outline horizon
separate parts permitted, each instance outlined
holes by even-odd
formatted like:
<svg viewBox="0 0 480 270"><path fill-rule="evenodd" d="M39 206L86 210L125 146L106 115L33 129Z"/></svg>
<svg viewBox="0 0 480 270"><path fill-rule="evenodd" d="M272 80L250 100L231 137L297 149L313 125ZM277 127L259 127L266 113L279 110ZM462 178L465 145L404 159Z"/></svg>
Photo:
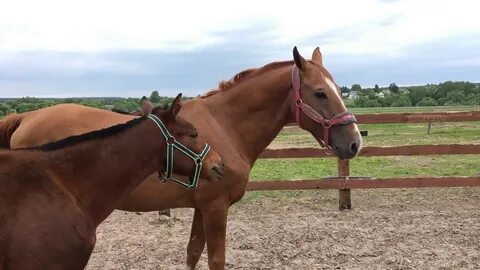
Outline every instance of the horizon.
<svg viewBox="0 0 480 270"><path fill-rule="evenodd" d="M152 90L142 95L138 96L67 96L63 97L47 96L18 96L6 97L0 96L0 100L16 99L27 98L50 99L92 99L98 98L99 99L126 99L130 98L139 99L143 96L149 98L151 93L157 90ZM432 85L437 85L448 81L444 81L439 83L431 83L411 85L399 85L395 83L399 88L403 88L423 86ZM362 89L373 89L376 85L370 86L364 86L360 85ZM183 92L179 91L170 96L160 95L162 97L175 97L179 93ZM452 81L455 82L469 82L475 84L480 84L480 82L468 81ZM388 89L389 85L379 85L379 88L384 88ZM185 98L195 98L199 95L193 96L184 95ZM340 85L340 87L347 86L350 90L352 85L348 86L344 85ZM207 90L205 93L209 91Z"/></svg>

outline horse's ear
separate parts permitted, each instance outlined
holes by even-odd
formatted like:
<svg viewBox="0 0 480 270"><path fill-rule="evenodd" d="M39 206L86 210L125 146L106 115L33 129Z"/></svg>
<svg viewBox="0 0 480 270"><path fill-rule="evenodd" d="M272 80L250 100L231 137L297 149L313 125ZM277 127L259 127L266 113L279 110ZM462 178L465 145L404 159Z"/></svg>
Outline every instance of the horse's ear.
<svg viewBox="0 0 480 270"><path fill-rule="evenodd" d="M299 70L303 71L307 70L306 69L307 62L306 61L299 53L296 46L295 46L293 50L293 55L295 64Z"/></svg>
<svg viewBox="0 0 480 270"><path fill-rule="evenodd" d="M143 115L147 115L153 112L153 110L155 106L145 97L143 97L141 101L141 108Z"/></svg>
<svg viewBox="0 0 480 270"><path fill-rule="evenodd" d="M177 96L172 103L169 109L169 113L173 120L174 119L175 119L182 106L182 101L181 99L182 95L181 93L177 95Z"/></svg>
<svg viewBox="0 0 480 270"><path fill-rule="evenodd" d="M316 47L314 51L313 52L312 57L312 61L320 65L321 66L323 66L322 57L322 55L320 51L319 47Z"/></svg>

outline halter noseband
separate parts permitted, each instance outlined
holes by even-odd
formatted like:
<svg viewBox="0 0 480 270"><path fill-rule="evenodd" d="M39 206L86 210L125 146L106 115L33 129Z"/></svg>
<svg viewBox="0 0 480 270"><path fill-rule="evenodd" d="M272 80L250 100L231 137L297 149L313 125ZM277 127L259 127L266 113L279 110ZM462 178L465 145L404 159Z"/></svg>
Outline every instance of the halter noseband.
<svg viewBox="0 0 480 270"><path fill-rule="evenodd" d="M300 91L301 84L300 79L300 72L294 63L292 70L292 80L293 90L295 94L294 112L297 125L302 128L301 117L301 111L309 118L315 122L321 124L323 127L324 140L320 140L320 144L326 148L328 153L332 153L332 147L330 144L330 129L332 126L349 124L350 123L357 123L356 119L352 113L348 111L345 111L336 115L329 119L324 117L307 104L303 102L301 98Z"/></svg>
<svg viewBox="0 0 480 270"><path fill-rule="evenodd" d="M160 129L165 138L167 146L167 150L166 171L165 175L163 175L161 180L164 181L170 180L189 189L197 187L199 179L203 161L210 149L210 146L206 143L204 148L200 154L197 154L184 145L178 141L171 135L166 127L162 121L155 115L149 114L147 117L153 121ZM181 152L187 156L192 159L195 164L195 169L193 175L188 184L181 181L172 177L173 171L173 160L174 148L178 149Z"/></svg>

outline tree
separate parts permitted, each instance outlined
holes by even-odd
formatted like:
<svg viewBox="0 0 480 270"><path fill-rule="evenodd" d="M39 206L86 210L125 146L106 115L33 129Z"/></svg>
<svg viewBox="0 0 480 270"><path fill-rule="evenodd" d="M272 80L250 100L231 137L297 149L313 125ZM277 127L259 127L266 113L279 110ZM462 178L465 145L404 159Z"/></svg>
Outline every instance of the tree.
<svg viewBox="0 0 480 270"><path fill-rule="evenodd" d="M410 99L407 95L403 94L395 94L394 96L394 100L395 100L391 105L391 107L405 107L412 106L412 103Z"/></svg>
<svg viewBox="0 0 480 270"><path fill-rule="evenodd" d="M377 94L378 93L381 91L377 83L376 85L375 83L374 90Z"/></svg>
<svg viewBox="0 0 480 270"><path fill-rule="evenodd" d="M438 105L435 99L428 97L424 97L415 105L418 106L436 106Z"/></svg>
<svg viewBox="0 0 480 270"><path fill-rule="evenodd" d="M411 100L414 105L421 101L423 98L427 96L427 91L426 87L421 86L419 87L413 87L409 88L409 94L408 94ZM435 103L437 102L433 99L435 102ZM419 106L421 106L420 104ZM426 106L428 106L427 104Z"/></svg>
<svg viewBox="0 0 480 270"><path fill-rule="evenodd" d="M446 100L445 105L460 105L465 103L465 95L463 91L451 91L453 92L449 92L446 97L447 101Z"/></svg>
<svg viewBox="0 0 480 270"><path fill-rule="evenodd" d="M348 87L344 86L343 86L340 88L342 93L349 93L350 91L350 89Z"/></svg>
<svg viewBox="0 0 480 270"><path fill-rule="evenodd" d="M351 88L351 91L356 91L357 93L361 91L362 89L360 85L358 84L353 84Z"/></svg>
<svg viewBox="0 0 480 270"><path fill-rule="evenodd" d="M153 103L159 103L161 100L160 96L158 92L159 91L154 90L154 92L153 90L150 96L150 101Z"/></svg>
<svg viewBox="0 0 480 270"><path fill-rule="evenodd" d="M391 83L389 86L389 90L393 93L397 93L399 92L399 88L398 87L395 83Z"/></svg>

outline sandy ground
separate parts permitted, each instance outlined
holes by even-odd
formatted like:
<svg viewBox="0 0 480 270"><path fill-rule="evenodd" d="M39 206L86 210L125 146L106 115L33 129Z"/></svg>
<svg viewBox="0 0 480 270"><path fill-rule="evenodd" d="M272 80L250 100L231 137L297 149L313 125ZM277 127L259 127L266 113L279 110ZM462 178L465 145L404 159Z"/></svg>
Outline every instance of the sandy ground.
<svg viewBox="0 0 480 270"><path fill-rule="evenodd" d="M254 193L247 194L245 200L231 207L228 223L227 252L227 269L480 269L480 188L449 188L451 189L357 190L352 191L353 210L341 212L337 211L337 191L312 191L277 193L272 197L259 197ZM156 213L144 213L140 214L116 211L98 228L96 248L86 269L185 269L186 246L189 235L192 213L192 209L174 209L172 218L159 218ZM196 269L208 269L205 251Z"/></svg>

